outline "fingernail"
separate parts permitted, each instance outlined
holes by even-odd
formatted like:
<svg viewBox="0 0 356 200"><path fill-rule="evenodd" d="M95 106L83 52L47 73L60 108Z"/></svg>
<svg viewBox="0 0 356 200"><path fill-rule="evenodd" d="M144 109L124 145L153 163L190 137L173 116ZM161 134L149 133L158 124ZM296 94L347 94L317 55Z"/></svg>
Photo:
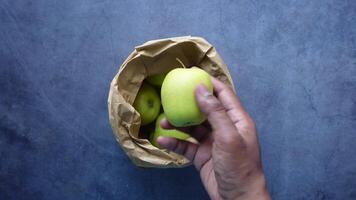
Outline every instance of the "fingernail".
<svg viewBox="0 0 356 200"><path fill-rule="evenodd" d="M201 84L197 87L196 91L197 90L198 95L202 96L206 99L212 96L212 92L211 94L206 87L202 84Z"/></svg>
<svg viewBox="0 0 356 200"><path fill-rule="evenodd" d="M157 142L162 148L171 149L173 145L172 144L171 138L169 138L162 136L160 136L157 138Z"/></svg>
<svg viewBox="0 0 356 200"><path fill-rule="evenodd" d="M165 137L160 136L157 138L157 142L160 143L164 143L165 139Z"/></svg>

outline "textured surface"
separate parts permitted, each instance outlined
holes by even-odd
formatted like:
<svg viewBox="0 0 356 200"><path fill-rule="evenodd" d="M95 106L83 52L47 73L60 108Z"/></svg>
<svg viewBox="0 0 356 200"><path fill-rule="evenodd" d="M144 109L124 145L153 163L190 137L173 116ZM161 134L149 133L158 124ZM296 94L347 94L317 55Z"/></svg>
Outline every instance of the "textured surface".
<svg viewBox="0 0 356 200"><path fill-rule="evenodd" d="M244 104L256 121L259 131L262 148L264 166L271 193L275 199L356 199L356 18L356 1L336 0L314 1L303 0L231 1L129 1L66 0L58 1L38 0L34 1L26 0L19 1L1 0L0 9L0 199L206 199L207 197L194 168L161 170L139 169L133 166L114 140L107 118L107 97L109 84L119 66L136 45L152 39L184 35L195 35L202 36L215 45L232 72L236 87Z"/></svg>

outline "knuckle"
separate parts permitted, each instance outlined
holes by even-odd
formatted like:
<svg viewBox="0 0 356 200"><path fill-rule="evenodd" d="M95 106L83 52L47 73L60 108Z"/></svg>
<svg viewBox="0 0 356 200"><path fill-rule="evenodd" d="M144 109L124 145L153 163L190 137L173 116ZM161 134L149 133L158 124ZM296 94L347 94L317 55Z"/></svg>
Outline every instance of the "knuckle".
<svg viewBox="0 0 356 200"><path fill-rule="evenodd" d="M235 94L231 87L230 87L226 85L225 84L224 89L227 93L235 96Z"/></svg>
<svg viewBox="0 0 356 200"><path fill-rule="evenodd" d="M245 123L244 128L246 130L253 131L255 132L257 130L255 122L250 118L248 117L246 121L246 125Z"/></svg>
<svg viewBox="0 0 356 200"><path fill-rule="evenodd" d="M176 141L172 142L170 144L170 150L175 151L176 151L176 150L178 147L178 142Z"/></svg>
<svg viewBox="0 0 356 200"><path fill-rule="evenodd" d="M212 99L208 99L207 102L209 106L209 111L212 112L216 112L225 111L225 109L221 103L220 101L219 101L215 98L210 98Z"/></svg>
<svg viewBox="0 0 356 200"><path fill-rule="evenodd" d="M185 146L183 142L179 141L177 141L177 144L174 150L174 152L178 153L179 154L183 154L185 150Z"/></svg>

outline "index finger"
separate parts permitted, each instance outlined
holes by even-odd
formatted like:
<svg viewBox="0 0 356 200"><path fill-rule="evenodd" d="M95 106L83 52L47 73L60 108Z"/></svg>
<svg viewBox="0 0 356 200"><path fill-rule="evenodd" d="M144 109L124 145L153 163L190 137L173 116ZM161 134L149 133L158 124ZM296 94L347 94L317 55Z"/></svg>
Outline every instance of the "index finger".
<svg viewBox="0 0 356 200"><path fill-rule="evenodd" d="M218 99L219 99L223 106L226 110L228 115L235 125L239 122L245 120L249 119L249 115L247 113L244 109L240 101L239 97L235 94L231 88L219 80L213 77L211 77L211 78L213 85L214 91Z"/></svg>

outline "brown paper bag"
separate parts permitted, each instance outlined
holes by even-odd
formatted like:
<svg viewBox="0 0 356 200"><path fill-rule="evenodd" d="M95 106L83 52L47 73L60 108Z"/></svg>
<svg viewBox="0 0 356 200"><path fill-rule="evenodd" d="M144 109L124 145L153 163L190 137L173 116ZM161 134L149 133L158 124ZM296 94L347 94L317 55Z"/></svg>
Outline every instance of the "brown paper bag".
<svg viewBox="0 0 356 200"><path fill-rule="evenodd" d="M148 41L142 45L135 47L135 49L128 57L121 66L119 71L113 79L111 83L108 99L108 107L110 123L117 141L135 165L142 167L157 167L161 168L182 167L189 165L191 163L186 158L173 152L159 149L152 145L147 139L139 138L140 122L140 115L132 106L141 84L146 77L151 75L168 72L172 69L180 66L176 59L177 57L187 66L199 66L211 75L226 83L234 89L233 81L227 68L213 46L204 39L199 37L186 36Z"/></svg>

